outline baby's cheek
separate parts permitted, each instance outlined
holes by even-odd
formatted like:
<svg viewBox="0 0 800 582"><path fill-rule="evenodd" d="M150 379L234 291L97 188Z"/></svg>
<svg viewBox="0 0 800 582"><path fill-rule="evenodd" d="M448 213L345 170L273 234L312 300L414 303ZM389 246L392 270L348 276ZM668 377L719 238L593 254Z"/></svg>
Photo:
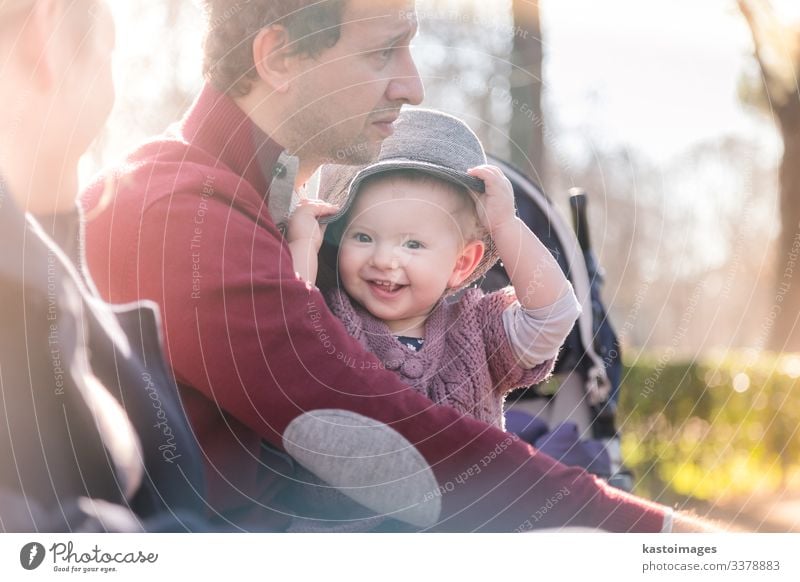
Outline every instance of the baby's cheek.
<svg viewBox="0 0 800 582"><path fill-rule="evenodd" d="M338 267L341 274L351 273L355 267L356 258L352 250L345 246L341 250L338 259Z"/></svg>

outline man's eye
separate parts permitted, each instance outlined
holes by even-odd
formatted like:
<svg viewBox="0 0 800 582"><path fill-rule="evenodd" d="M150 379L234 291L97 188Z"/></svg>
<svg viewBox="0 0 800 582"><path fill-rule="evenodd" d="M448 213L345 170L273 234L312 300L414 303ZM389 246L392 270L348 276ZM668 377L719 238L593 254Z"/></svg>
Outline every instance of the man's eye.
<svg viewBox="0 0 800 582"><path fill-rule="evenodd" d="M405 243L406 248L413 250L421 249L425 246L420 242L416 240L410 240Z"/></svg>
<svg viewBox="0 0 800 582"><path fill-rule="evenodd" d="M379 60L384 61L388 61L392 56L394 52L394 47L390 47L385 49L377 51L374 53L378 58Z"/></svg>
<svg viewBox="0 0 800 582"><path fill-rule="evenodd" d="M370 236L363 233L355 233L353 236L354 240L361 243L367 243L372 242L372 240Z"/></svg>

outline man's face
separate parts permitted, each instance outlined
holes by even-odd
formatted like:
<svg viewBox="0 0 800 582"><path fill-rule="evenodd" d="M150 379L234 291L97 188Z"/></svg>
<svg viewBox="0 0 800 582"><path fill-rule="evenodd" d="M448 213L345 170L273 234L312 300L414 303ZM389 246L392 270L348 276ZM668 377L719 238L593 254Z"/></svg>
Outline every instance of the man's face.
<svg viewBox="0 0 800 582"><path fill-rule="evenodd" d="M294 141L292 149L301 159L318 163L362 164L374 160L380 150L380 143L393 132L392 126L403 104L419 104L424 96L423 87L408 46L418 29L414 0L349 0L343 12L340 39L333 47L324 51L316 58L298 57L297 65L299 73L289 85L293 100L298 106L286 122Z"/></svg>

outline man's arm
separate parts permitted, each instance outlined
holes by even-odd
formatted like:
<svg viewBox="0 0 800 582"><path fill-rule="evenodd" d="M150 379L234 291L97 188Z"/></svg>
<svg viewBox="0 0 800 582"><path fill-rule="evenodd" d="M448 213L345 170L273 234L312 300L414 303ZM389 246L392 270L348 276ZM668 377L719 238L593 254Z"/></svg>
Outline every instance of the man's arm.
<svg viewBox="0 0 800 582"><path fill-rule="evenodd" d="M163 253L138 251L138 271L130 277L141 296L156 299L162 306L170 358L180 380L195 387L269 443L294 455L303 465L366 506L426 528L462 531L513 531L522 527L561 490L563 499L534 523L535 527L584 525L612 530L661 531L664 509L606 486L581 470L566 467L501 431L433 403L407 387L353 340L327 309L321 295L295 276L291 256L277 229L265 215L251 216L229 208L219 197L206 201L198 250L189 249L196 231L197 196L178 194L150 206L141 222L139 249L163 249Z"/></svg>

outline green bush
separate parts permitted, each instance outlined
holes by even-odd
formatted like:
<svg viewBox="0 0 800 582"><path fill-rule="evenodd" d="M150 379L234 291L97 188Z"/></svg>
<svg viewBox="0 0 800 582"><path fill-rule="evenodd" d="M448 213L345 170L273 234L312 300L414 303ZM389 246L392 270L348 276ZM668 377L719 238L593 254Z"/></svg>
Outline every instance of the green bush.
<svg viewBox="0 0 800 582"><path fill-rule="evenodd" d="M666 499L675 494L713 500L784 487L800 470L800 355L769 355L740 352L689 362L675 362L668 352L660 356L640 358L626 364L619 408L619 423L623 438L623 455L626 462L635 472L637 492L653 499Z"/></svg>

